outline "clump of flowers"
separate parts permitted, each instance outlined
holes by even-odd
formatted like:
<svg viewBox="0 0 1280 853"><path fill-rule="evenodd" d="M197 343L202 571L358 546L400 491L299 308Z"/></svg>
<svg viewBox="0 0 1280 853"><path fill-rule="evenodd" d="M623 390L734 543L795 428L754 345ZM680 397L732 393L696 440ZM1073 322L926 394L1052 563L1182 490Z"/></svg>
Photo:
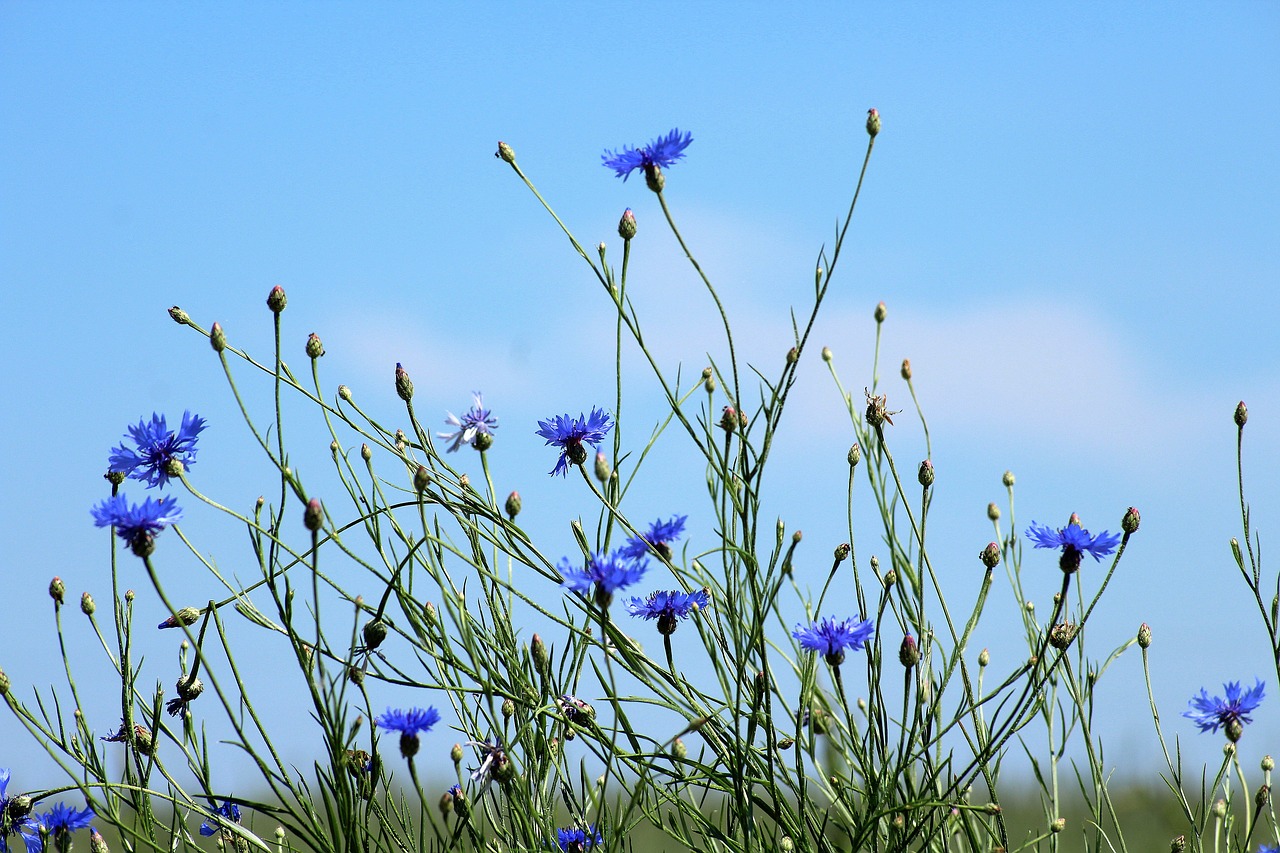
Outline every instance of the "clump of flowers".
<svg viewBox="0 0 1280 853"><path fill-rule="evenodd" d="M791 634L805 649L823 654L827 662L834 666L840 665L845 657L845 649L856 651L862 648L874 633L874 624L872 620L859 621L851 618L838 621L833 618L824 618L807 627L798 624Z"/></svg>
<svg viewBox="0 0 1280 853"><path fill-rule="evenodd" d="M572 565L568 558L562 558L557 567L564 578L562 586L583 595L588 594L594 584L596 601L603 606L608 606L614 592L638 582L647 569L647 561L638 561L625 558L619 550L610 554L598 553L591 556L582 568Z"/></svg>
<svg viewBox="0 0 1280 853"><path fill-rule="evenodd" d="M1209 695L1203 687L1198 695L1189 700L1191 708L1182 715L1193 720L1202 732L1216 732L1223 727L1229 740L1236 743L1242 735L1244 724L1252 722L1251 714L1258 708L1264 698L1265 686L1260 679L1256 679L1255 685L1247 690L1242 688L1240 682L1224 683L1225 698Z"/></svg>
<svg viewBox="0 0 1280 853"><path fill-rule="evenodd" d="M30 817L31 807L30 797L8 796L7 789L11 776L9 769L0 769L0 850L7 851L7 837L13 833L21 833L29 846L33 844L37 845L34 849L39 849L40 840L37 822Z"/></svg>
<svg viewBox="0 0 1280 853"><path fill-rule="evenodd" d="M1084 554L1088 553L1097 561L1113 552L1121 539L1120 534L1111 534L1106 531L1094 536L1080 526L1078 515L1072 514L1070 521L1066 527L1056 530L1046 525L1042 525L1032 522L1025 533L1034 543L1036 548L1062 548L1060 566L1064 572L1070 574L1078 569Z"/></svg>
<svg viewBox="0 0 1280 853"><path fill-rule="evenodd" d="M148 556L153 548L153 540L165 527L180 520L183 512L177 505L175 497L167 497L159 499L148 498L141 504L131 504L122 492L106 499L90 510L97 527L114 527L117 535L139 556Z"/></svg>
<svg viewBox="0 0 1280 853"><path fill-rule="evenodd" d="M123 444L113 449L109 458L109 470L147 483L149 487L164 487L170 478L170 463L176 461L187 469L195 463L197 436L208 425L204 419L188 411L184 413L181 426L176 432L168 428L164 416L153 413L151 420L141 419L136 427L128 427L128 433L135 447L131 448Z"/></svg>
<svg viewBox="0 0 1280 853"><path fill-rule="evenodd" d="M658 169L668 167L685 157L684 151L693 140L690 132L681 133L678 128L673 128L667 135L658 137L646 145L639 148L623 145L617 152L606 150L602 157L603 165L614 170L616 176L627 180L632 171L644 169L646 176Z"/></svg>
<svg viewBox="0 0 1280 853"><path fill-rule="evenodd" d="M687 617L696 610L701 610L710 606L710 597L704 589L689 593L674 590L652 592L645 600L634 596L627 605L628 611L634 616L648 620L657 620L659 632L667 636L675 631L678 621Z"/></svg>
<svg viewBox="0 0 1280 853"><path fill-rule="evenodd" d="M454 432L440 432L436 435L449 443L448 452L455 452L464 444L483 450L492 443L493 432L498 426L498 421L491 411L484 407L481 391L473 391L473 407L460 417L455 416L452 412L447 412L445 423L456 428ZM480 438L487 435L488 439Z"/></svg>
<svg viewBox="0 0 1280 853"><path fill-rule="evenodd" d="M400 747L402 755L407 758L411 758L418 753L420 743L417 735L428 731L441 719L435 707L429 707L425 709L413 708L406 711L389 709L373 721L380 728L401 732Z"/></svg>
<svg viewBox="0 0 1280 853"><path fill-rule="evenodd" d="M631 559L637 559L647 556L651 548L668 561L672 555L671 543L677 541L683 532L687 516L673 516L670 520L664 521L660 519L650 524L645 532L637 536L629 538L619 551L622 556Z"/></svg>
<svg viewBox="0 0 1280 853"><path fill-rule="evenodd" d="M550 475L565 475L570 464L583 465L588 455L583 445L588 444L596 448L613 426L610 416L601 409L593 407L589 415L581 415L574 419L566 413L538 422L540 429L535 433L546 439L546 444L561 447L561 453Z"/></svg>

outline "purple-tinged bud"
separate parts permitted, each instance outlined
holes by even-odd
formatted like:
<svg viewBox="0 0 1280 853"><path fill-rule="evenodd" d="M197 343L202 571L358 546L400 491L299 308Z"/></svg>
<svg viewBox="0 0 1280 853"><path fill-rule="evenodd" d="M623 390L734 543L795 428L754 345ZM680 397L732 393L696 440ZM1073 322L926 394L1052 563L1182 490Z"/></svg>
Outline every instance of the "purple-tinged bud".
<svg viewBox="0 0 1280 853"><path fill-rule="evenodd" d="M92 616L96 610L96 605L90 593L86 591L82 595L80 604L81 610L86 616Z"/></svg>
<svg viewBox="0 0 1280 853"><path fill-rule="evenodd" d="M834 548L834 558L836 563L842 562L847 559L851 551L851 546L847 543L843 543Z"/></svg>
<svg viewBox="0 0 1280 853"><path fill-rule="evenodd" d="M110 853L108 845L101 833L95 827L91 827L91 833L89 841L90 853Z"/></svg>
<svg viewBox="0 0 1280 853"><path fill-rule="evenodd" d="M719 424L727 433L733 433L737 428L739 421L736 410L731 406L725 406Z"/></svg>
<svg viewBox="0 0 1280 853"><path fill-rule="evenodd" d="M792 536L792 540L793 544L798 544L802 541L803 535L802 531L796 530Z"/></svg>
<svg viewBox="0 0 1280 853"><path fill-rule="evenodd" d="M1152 642L1152 632L1150 626L1144 622L1141 624L1137 634L1137 641L1140 648L1145 649L1149 648Z"/></svg>
<svg viewBox="0 0 1280 853"><path fill-rule="evenodd" d="M594 473L596 477L602 485L606 484L612 472L606 455L602 452L597 452L594 463Z"/></svg>
<svg viewBox="0 0 1280 853"><path fill-rule="evenodd" d="M989 570L993 569L999 564L1001 556L999 544L991 541L980 553L980 558L982 562Z"/></svg>
<svg viewBox="0 0 1280 853"><path fill-rule="evenodd" d="M395 386L398 396L403 400L407 402L411 401L413 394L413 384L408 373L403 367L401 363L397 362L395 370Z"/></svg>
<svg viewBox="0 0 1280 853"><path fill-rule="evenodd" d="M510 145L502 141L499 141L497 150L494 156L509 164L514 164L516 160L516 156Z"/></svg>
<svg viewBox="0 0 1280 853"><path fill-rule="evenodd" d="M174 321L180 325L190 325L190 318L188 314L178 306L174 304L168 311L169 315Z"/></svg>
<svg viewBox="0 0 1280 853"><path fill-rule="evenodd" d="M881 128L881 121L877 108L872 108L868 110L868 115L866 123L866 130L870 138L873 139L877 136Z"/></svg>
<svg viewBox="0 0 1280 853"><path fill-rule="evenodd" d="M921 485L926 488L930 487L933 483L935 479L935 474L934 467L930 459L926 459L920 463L918 474L918 480Z"/></svg>
<svg viewBox="0 0 1280 853"><path fill-rule="evenodd" d="M1015 484L1015 475L1007 469L1002 476L1002 484L1007 488L1012 488Z"/></svg>
<svg viewBox="0 0 1280 853"><path fill-rule="evenodd" d="M159 624L157 629L167 629L182 626L188 626L194 624L200 617L202 610L194 607L185 607Z"/></svg>
<svg viewBox="0 0 1280 853"><path fill-rule="evenodd" d="M305 347L306 356L314 360L325 355L325 351L321 340L315 332L309 334Z"/></svg>
<svg viewBox="0 0 1280 853"><path fill-rule="evenodd" d="M65 584L59 576L54 576L49 585L48 590L50 596L54 601L56 605L60 606L64 604L65 592Z"/></svg>
<svg viewBox="0 0 1280 853"><path fill-rule="evenodd" d="M785 358L787 365L793 365L799 362L799 349L793 346L788 351Z"/></svg>
<svg viewBox="0 0 1280 853"><path fill-rule="evenodd" d="M283 287L279 285L274 285L270 291L266 301L269 308L274 314L279 314L285 309L287 302L287 298Z"/></svg>
<svg viewBox="0 0 1280 853"><path fill-rule="evenodd" d="M912 636L908 634L903 638L899 651L899 658L900 662L905 668L909 669L917 664L920 658L920 653L915 640Z"/></svg>
<svg viewBox="0 0 1280 853"><path fill-rule="evenodd" d="M430 481L430 475L428 470L424 465L419 465L413 477L413 485L416 492L420 495L426 491Z"/></svg>
<svg viewBox="0 0 1280 853"><path fill-rule="evenodd" d="M861 457L861 450L859 445L855 442L850 448L847 454L847 461L850 467L854 468L859 464Z"/></svg>
<svg viewBox="0 0 1280 853"><path fill-rule="evenodd" d="M522 500L517 491L512 491L507 498L505 504L505 511L511 521L518 515L522 508Z"/></svg>
<svg viewBox="0 0 1280 853"><path fill-rule="evenodd" d="M456 766L460 764L464 755L463 749L461 745L456 742L451 749L450 754L451 759Z"/></svg>
<svg viewBox="0 0 1280 853"><path fill-rule="evenodd" d="M635 237L637 230L637 223L632 209L626 208L620 220L618 227L618 233L621 238L625 240L630 240Z"/></svg>
<svg viewBox="0 0 1280 853"><path fill-rule="evenodd" d="M904 380L909 381L912 379L912 367L909 359L904 358L901 365L900 374Z"/></svg>
<svg viewBox="0 0 1280 853"><path fill-rule="evenodd" d="M1233 418L1235 423L1238 427L1243 428L1247 422L1248 416L1247 408L1244 401L1239 401L1234 411Z"/></svg>
<svg viewBox="0 0 1280 853"><path fill-rule="evenodd" d="M379 647L386 637L388 633L388 629L385 623L379 619L373 619L365 624L362 630L362 634L364 641L366 650L371 651Z"/></svg>
<svg viewBox="0 0 1280 853"><path fill-rule="evenodd" d="M1138 510L1134 507L1129 507L1122 518L1121 527L1123 531L1128 534L1132 534L1138 530L1140 523L1140 515Z"/></svg>
<svg viewBox="0 0 1280 853"><path fill-rule="evenodd" d="M824 362L829 363L833 360L833 352L828 346L824 346L821 351L821 357Z"/></svg>
<svg viewBox="0 0 1280 853"><path fill-rule="evenodd" d="M227 343L225 333L220 323L215 321L212 326L210 332L210 343L213 350L218 353L224 352Z"/></svg>
<svg viewBox="0 0 1280 853"><path fill-rule="evenodd" d="M891 569L885 573L883 580L884 585L886 589L890 588L896 584L898 580L897 570Z"/></svg>
<svg viewBox="0 0 1280 853"><path fill-rule="evenodd" d="M323 522L323 511L321 501L317 498L312 498L307 504L304 513L304 525L309 531L316 532L321 529Z"/></svg>
<svg viewBox="0 0 1280 853"><path fill-rule="evenodd" d="M884 322L887 316L887 305L882 301L877 304L874 313L874 319L879 324Z"/></svg>
<svg viewBox="0 0 1280 853"><path fill-rule="evenodd" d="M1078 514L1074 512L1069 516L1068 525L1072 525L1078 527L1082 526L1080 518Z"/></svg>

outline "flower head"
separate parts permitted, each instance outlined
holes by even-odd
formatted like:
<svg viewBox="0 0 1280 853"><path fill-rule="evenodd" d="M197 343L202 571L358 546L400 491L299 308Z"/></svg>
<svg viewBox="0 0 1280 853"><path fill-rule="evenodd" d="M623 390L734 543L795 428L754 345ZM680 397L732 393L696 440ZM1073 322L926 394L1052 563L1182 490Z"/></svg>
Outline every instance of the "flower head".
<svg viewBox="0 0 1280 853"><path fill-rule="evenodd" d="M602 157L603 165L614 170L616 175L626 180L632 171L639 169L649 170L654 167L665 168L684 158L684 150L693 140L690 132L682 133L675 127L665 136L660 136L641 148L633 148L625 145L616 152L606 150Z"/></svg>
<svg viewBox="0 0 1280 853"><path fill-rule="evenodd" d="M239 824L241 820L241 813L238 805L228 799L214 812L212 816L203 822L198 830L202 836L209 837L218 833L221 828L218 816L233 824Z"/></svg>
<svg viewBox="0 0 1280 853"><path fill-rule="evenodd" d="M1094 536L1080 526L1077 517L1073 515L1072 520L1066 527L1056 530L1046 525L1039 525L1032 521L1026 532L1027 537L1035 542L1035 548L1062 548L1060 565L1064 572L1070 573L1078 569L1083 554L1088 553L1097 561L1114 551L1121 539L1120 534L1111 534L1106 531Z"/></svg>
<svg viewBox="0 0 1280 853"><path fill-rule="evenodd" d="M40 839L37 822L30 817L31 804L29 798L15 796L11 798L7 793L7 787L10 780L10 770L0 768L0 853L7 853L8 849L7 836L15 832L22 834L30 850L39 851Z"/></svg>
<svg viewBox="0 0 1280 853"><path fill-rule="evenodd" d="M136 553L167 526L180 520L183 512L176 504L176 499L170 496L159 499L148 498L141 504L130 504L123 492L106 499L90 510L97 527L115 527L116 534L133 549Z"/></svg>
<svg viewBox="0 0 1280 853"><path fill-rule="evenodd" d="M687 516L674 516L668 521L658 520L650 524L648 530L638 536L629 538L619 551L620 555L626 558L635 559L647 556L651 547L665 558L670 560L671 552L670 543L677 541L683 532Z"/></svg>
<svg viewBox="0 0 1280 853"><path fill-rule="evenodd" d="M164 416L153 413L151 420L141 419L136 427L128 427L128 433L137 450L123 444L113 449L109 458L109 470L123 473L132 478L148 483L148 487L162 487L170 480L169 463L175 459L187 468L195 463L197 435L208 425L204 419L189 412L184 413L181 427L175 432L168 429Z"/></svg>
<svg viewBox="0 0 1280 853"><path fill-rule="evenodd" d="M611 554L597 553L590 557L583 568L572 565L568 558L563 558L557 567L564 578L562 586L584 595L595 585L597 600L611 597L613 592L637 582L647 569L647 561L636 561L623 558L620 552L616 551Z"/></svg>
<svg viewBox="0 0 1280 853"><path fill-rule="evenodd" d="M858 621L851 618L840 621L830 618L824 618L807 627L797 625L791 634L807 650L823 653L829 664L838 665L844 660L844 648L856 651L862 648L875 631L874 624L871 620Z"/></svg>
<svg viewBox="0 0 1280 853"><path fill-rule="evenodd" d="M94 816L92 809L87 807L80 811L61 802L55 805L41 816L40 821L59 849L66 849L58 843L60 835L64 837L76 830L88 828Z"/></svg>
<svg viewBox="0 0 1280 853"><path fill-rule="evenodd" d="M601 834L596 828L594 824L587 824L585 829L576 827L568 828L561 828L557 830L559 848L566 853L581 853L586 850L603 845L603 839Z"/></svg>
<svg viewBox="0 0 1280 853"><path fill-rule="evenodd" d="M401 732L400 745L402 756L410 758L418 752L419 745L418 734L428 732L441 718L434 706L425 709L413 708L406 711L388 709L386 713L373 720L378 727Z"/></svg>
<svg viewBox="0 0 1280 853"><path fill-rule="evenodd" d="M1251 713L1257 709L1264 697L1265 684L1257 678L1255 686L1243 691L1239 682L1224 683L1225 698L1207 696L1207 691L1202 688L1199 695L1192 698L1189 703L1192 709L1184 712L1183 716L1193 720L1202 732L1217 732L1220 727L1225 727L1230 740L1237 742L1243 731L1243 724L1252 722Z"/></svg>
<svg viewBox="0 0 1280 853"><path fill-rule="evenodd" d="M440 432L436 435L449 443L448 452L455 452L464 444L475 446L477 435L492 435L498 424L496 417L483 404L481 391L474 391L473 396L474 406L459 418L451 412L447 412L445 423L457 428L453 433Z"/></svg>
<svg viewBox="0 0 1280 853"><path fill-rule="evenodd" d="M701 610L710 606L710 597L704 589L689 593L674 590L653 592L645 599L633 596L627 606L628 611L634 616L650 620L658 619L658 630L664 634L673 633L679 620L687 617L696 609Z"/></svg>
<svg viewBox="0 0 1280 853"><path fill-rule="evenodd" d="M481 764L470 775L471 781L477 786L480 793L484 791L495 777L501 782L509 781L514 775L514 766L502 747L502 741L496 738L493 743L486 742L468 741L468 745L477 747L482 757Z"/></svg>
<svg viewBox="0 0 1280 853"><path fill-rule="evenodd" d="M603 410L593 407L590 414L573 418L566 414L538 422L540 429L535 433L546 439L546 444L560 447L562 451L554 468L550 473L564 475L570 463L582 464L588 456L582 445L587 443L596 448L606 436L613 424L609 415Z"/></svg>

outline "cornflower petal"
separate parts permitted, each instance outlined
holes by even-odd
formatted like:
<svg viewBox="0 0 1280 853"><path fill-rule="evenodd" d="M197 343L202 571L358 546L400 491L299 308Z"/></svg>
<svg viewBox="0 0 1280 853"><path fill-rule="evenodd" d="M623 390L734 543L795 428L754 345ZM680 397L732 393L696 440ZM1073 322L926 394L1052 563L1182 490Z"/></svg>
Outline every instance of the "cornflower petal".
<svg viewBox="0 0 1280 853"><path fill-rule="evenodd" d="M666 168L685 157L684 151L693 140L690 132L681 133L678 128L673 128L667 135L658 137L645 146L637 148L625 145L616 152L606 150L602 156L603 165L614 170L616 176L627 180L631 172L653 166Z"/></svg>

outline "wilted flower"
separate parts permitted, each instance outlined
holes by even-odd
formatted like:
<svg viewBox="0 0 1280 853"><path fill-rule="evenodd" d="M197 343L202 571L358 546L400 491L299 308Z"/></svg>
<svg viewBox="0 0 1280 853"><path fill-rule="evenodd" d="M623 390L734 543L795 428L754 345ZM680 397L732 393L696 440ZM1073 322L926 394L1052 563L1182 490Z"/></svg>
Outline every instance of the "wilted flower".
<svg viewBox="0 0 1280 853"><path fill-rule="evenodd" d="M168 429L164 416L153 413L151 421L141 420L136 427L127 428L136 450L123 444L113 449L109 458L109 469L147 483L149 487L162 487L169 481L169 462L175 459L188 469L195 461L197 435L208 425L204 419L189 412L184 413L181 427L175 432Z"/></svg>
<svg viewBox="0 0 1280 853"><path fill-rule="evenodd" d="M1225 698L1209 696L1203 687L1198 695L1189 701L1191 708L1182 715L1192 720L1202 732L1217 732L1219 728L1226 727L1228 736L1234 743L1243 731L1243 724L1252 722L1251 713L1257 709L1264 697L1265 684L1257 678L1255 686L1243 691L1240 682L1224 683Z"/></svg>
<svg viewBox="0 0 1280 853"><path fill-rule="evenodd" d="M856 651L862 648L875 631L873 620L865 620L860 622L851 618L839 621L829 617L813 623L809 628L798 624L791 634L807 650L823 653L829 664L838 665L844 660L844 648Z"/></svg>
<svg viewBox="0 0 1280 853"><path fill-rule="evenodd" d="M684 157L684 150L692 141L692 135L688 132L683 134L675 127L667 135L656 138L647 145L637 149L625 145L617 152L607 150L602 156L603 165L614 170L616 175L626 180L632 171L639 169L649 170L654 167L667 168Z"/></svg>
<svg viewBox="0 0 1280 853"><path fill-rule="evenodd" d="M631 559L638 559L648 555L650 546L665 558L670 559L671 553L670 543L677 541L683 532L687 516L673 516L669 521L658 520L650 524L647 530L638 536L629 538L619 550L620 556Z"/></svg>
<svg viewBox="0 0 1280 853"><path fill-rule="evenodd" d="M464 444L475 445L476 436L483 434L492 436L492 431L498 427L497 419L483 404L481 391L473 391L473 407L459 418L451 412L447 412L446 423L457 428L453 433L437 432L438 437L449 442L448 452L454 452Z"/></svg>
<svg viewBox="0 0 1280 853"><path fill-rule="evenodd" d="M240 824L241 816L239 806L228 799L214 813L211 817L202 822L198 832L203 836L209 837L218 833L221 827L217 818L220 817L234 824Z"/></svg>
<svg viewBox="0 0 1280 853"><path fill-rule="evenodd" d="M539 422L540 429L535 433L546 439L546 444L560 447L562 451L555 466L550 473L564 475L570 463L582 465L588 455L583 447L584 443L597 447L613 425L610 416L603 410L593 407L590 414L572 418L567 413Z"/></svg>

